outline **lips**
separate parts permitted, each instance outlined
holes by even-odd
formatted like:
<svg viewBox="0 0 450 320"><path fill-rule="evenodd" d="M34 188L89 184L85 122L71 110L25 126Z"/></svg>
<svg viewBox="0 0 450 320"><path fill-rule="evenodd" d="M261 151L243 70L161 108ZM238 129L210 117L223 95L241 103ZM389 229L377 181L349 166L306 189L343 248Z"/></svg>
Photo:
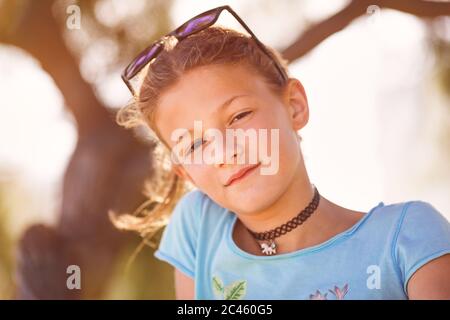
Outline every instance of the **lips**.
<svg viewBox="0 0 450 320"><path fill-rule="evenodd" d="M257 164L245 167L241 169L230 177L227 181L225 185L226 186L228 186L239 180L243 179L246 176L251 172L255 170L260 164L260 163Z"/></svg>

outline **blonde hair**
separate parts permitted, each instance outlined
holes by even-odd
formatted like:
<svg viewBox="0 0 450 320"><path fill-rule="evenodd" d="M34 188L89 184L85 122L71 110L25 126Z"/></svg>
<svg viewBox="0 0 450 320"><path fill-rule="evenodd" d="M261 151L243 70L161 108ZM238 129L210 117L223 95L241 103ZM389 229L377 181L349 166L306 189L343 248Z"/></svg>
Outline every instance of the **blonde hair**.
<svg viewBox="0 0 450 320"><path fill-rule="evenodd" d="M145 182L144 193L149 199L132 214L123 214L119 216L111 212L110 216L115 226L120 229L137 231L144 238L144 242L154 247L155 245L151 240L158 230L168 223L171 212L178 201L192 186L175 175L171 168L169 147L162 138L154 121L155 110L161 93L172 85L187 71L202 66L244 64L260 75L274 92L280 93L286 82L276 67L272 59L276 59L288 75L287 63L276 50L266 46L272 60L267 56L249 36L228 28L213 26L191 36L173 46L167 46L153 62L148 67L138 94L134 97L131 103L119 110L116 120L121 125L127 128L133 128L145 125L149 131L149 135L155 144L153 151L154 175Z"/></svg>

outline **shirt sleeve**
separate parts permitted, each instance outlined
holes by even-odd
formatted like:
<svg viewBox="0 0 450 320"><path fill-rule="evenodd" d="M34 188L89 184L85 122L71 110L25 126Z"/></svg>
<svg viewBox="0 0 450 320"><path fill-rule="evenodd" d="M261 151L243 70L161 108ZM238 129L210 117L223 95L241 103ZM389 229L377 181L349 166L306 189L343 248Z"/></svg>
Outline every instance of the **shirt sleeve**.
<svg viewBox="0 0 450 320"><path fill-rule="evenodd" d="M190 277L194 279L195 272L195 268L197 241L200 221L200 213L201 191L195 190L184 195L180 200L175 207L168 224L163 232L159 246L153 255L158 259L168 263Z"/></svg>
<svg viewBox="0 0 450 320"><path fill-rule="evenodd" d="M407 284L412 275L421 267L432 260L444 255L450 253L450 225L446 218L429 203L422 201L412 201L405 204L397 229L397 236L393 246L394 259L399 267L405 293L407 293Z"/></svg>

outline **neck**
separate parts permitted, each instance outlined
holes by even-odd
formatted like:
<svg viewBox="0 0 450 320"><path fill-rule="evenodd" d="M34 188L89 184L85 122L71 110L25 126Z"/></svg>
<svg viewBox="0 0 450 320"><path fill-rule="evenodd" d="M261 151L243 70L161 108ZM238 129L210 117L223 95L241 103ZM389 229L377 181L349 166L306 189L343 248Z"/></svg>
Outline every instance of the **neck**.
<svg viewBox="0 0 450 320"><path fill-rule="evenodd" d="M303 163L301 163L290 185L284 193L275 202L265 209L250 215L238 215L241 224L253 232L263 232L268 231L280 226L299 214L312 201L314 194L314 188L309 179ZM333 208L333 204L321 196L318 206L312 214L306 221L289 232L274 239L277 244L277 253L288 252L296 250L313 244L318 241L318 234L325 238L332 232L331 229L338 223L336 215L331 214L339 206ZM245 228L241 228L245 232L249 233Z"/></svg>

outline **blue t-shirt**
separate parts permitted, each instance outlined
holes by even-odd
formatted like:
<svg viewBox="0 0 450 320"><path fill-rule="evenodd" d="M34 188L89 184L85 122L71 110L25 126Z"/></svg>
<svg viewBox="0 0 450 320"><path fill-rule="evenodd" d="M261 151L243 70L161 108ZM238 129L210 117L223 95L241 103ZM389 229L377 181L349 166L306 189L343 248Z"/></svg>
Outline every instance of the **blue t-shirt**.
<svg viewBox="0 0 450 320"><path fill-rule="evenodd" d="M292 252L268 256L257 256L240 249L233 240L232 233L237 216L230 211L220 206L198 189L185 194L175 208L170 221L163 233L159 247L154 256L170 264L195 280L195 299L407 299L406 289L408 281L415 271L429 261L450 252L450 223L431 204L421 201L412 201L387 205L381 202L370 210L353 226L320 244Z"/></svg>

